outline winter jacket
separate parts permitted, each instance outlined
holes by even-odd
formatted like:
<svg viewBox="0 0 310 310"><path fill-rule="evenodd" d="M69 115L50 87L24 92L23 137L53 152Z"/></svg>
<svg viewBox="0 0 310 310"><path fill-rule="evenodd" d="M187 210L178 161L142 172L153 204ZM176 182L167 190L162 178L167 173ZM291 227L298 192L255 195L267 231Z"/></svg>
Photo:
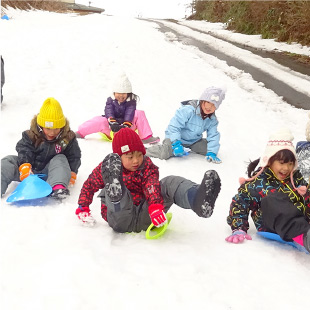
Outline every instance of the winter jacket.
<svg viewBox="0 0 310 310"><path fill-rule="evenodd" d="M46 140L43 133L39 132L39 129L37 125L37 115L32 119L30 129L22 133L22 139L17 143L16 148L18 155L18 159L19 165L26 163L31 163L33 171L39 172L42 171L49 162L55 155L62 154L66 156L72 172L77 173L81 163L81 152L76 138L74 132L70 130L69 123L66 119L66 125L63 130L63 131L57 140L51 141Z"/></svg>
<svg viewBox="0 0 310 310"><path fill-rule="evenodd" d="M126 121L130 122L132 123L134 116L136 108L136 100L131 100L127 99L125 102L121 103L117 102L119 101L110 97L107 100L105 108L105 115L103 115L107 118L111 117L115 119L120 124Z"/></svg>
<svg viewBox="0 0 310 310"><path fill-rule="evenodd" d="M220 141L220 133L217 131L218 121L214 113L211 116L204 119L202 118L200 109L199 100L192 100L188 101L181 102L181 107L177 110L174 116L171 120L165 132L165 137L170 139L173 142L179 139L183 145L191 145L198 141L202 139L203 132L207 132L208 151L217 154L220 146L219 139Z"/></svg>
<svg viewBox="0 0 310 310"><path fill-rule="evenodd" d="M310 180L310 142L306 141L301 141L297 143L296 150L298 163L298 167L303 176L303 177L309 184Z"/></svg>
<svg viewBox="0 0 310 310"><path fill-rule="evenodd" d="M263 224L261 208L261 202L262 198L275 192L281 192L286 194L292 203L292 207L294 207L301 211L308 222L310 223L310 194L309 189L304 197L300 196L296 190L295 190L290 182L290 177L283 181L278 180L270 168L265 168L263 172L256 178L252 181L249 181L239 187L237 195L234 196L231 203L229 215L227 218L227 222L231 227L232 230L238 229L242 229L243 231L247 231L249 227L248 217L250 212L253 221L258 231L264 231L266 230ZM295 187L307 184L298 170L294 172L294 177Z"/></svg>
<svg viewBox="0 0 310 310"><path fill-rule="evenodd" d="M161 194L161 188L159 180L159 174L158 167L154 165L150 158L144 155L143 163L138 170L133 172L128 170L123 167L123 180L125 185L132 195L134 205L138 206L146 200L149 205L158 203L159 204L163 204L163 198ZM105 185L102 176L102 161L92 172L84 183L79 198L78 203L80 206L87 207L92 203L94 194L100 189L104 189ZM102 213L107 213L102 210Z"/></svg>

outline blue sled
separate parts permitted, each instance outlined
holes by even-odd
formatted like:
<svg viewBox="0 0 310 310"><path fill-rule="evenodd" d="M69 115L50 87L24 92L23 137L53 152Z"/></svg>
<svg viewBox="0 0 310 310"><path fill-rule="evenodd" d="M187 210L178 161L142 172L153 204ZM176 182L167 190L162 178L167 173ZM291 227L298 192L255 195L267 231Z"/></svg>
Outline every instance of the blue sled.
<svg viewBox="0 0 310 310"><path fill-rule="evenodd" d="M49 195L52 191L52 188L48 183L40 178L46 176L42 174L37 174L39 175L30 175L25 179L21 182L20 182L16 188L7 199L6 201L12 203L10 202L15 202L28 200L32 200L45 197Z"/></svg>
<svg viewBox="0 0 310 310"><path fill-rule="evenodd" d="M293 241L286 241L284 240L277 234L269 232L257 232L258 235L263 237L267 239L273 240L281 243L289 245L293 247L302 252L309 254L309 253L304 247L297 243Z"/></svg>

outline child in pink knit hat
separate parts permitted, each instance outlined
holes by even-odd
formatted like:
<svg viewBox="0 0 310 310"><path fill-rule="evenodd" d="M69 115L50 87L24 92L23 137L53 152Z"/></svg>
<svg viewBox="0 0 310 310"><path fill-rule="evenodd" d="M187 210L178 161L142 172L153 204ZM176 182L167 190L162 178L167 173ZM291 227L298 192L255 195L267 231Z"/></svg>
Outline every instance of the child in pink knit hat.
<svg viewBox="0 0 310 310"><path fill-rule="evenodd" d="M232 234L225 240L234 243L239 243L252 238L247 233L249 226L249 222L248 218L250 214L258 231L265 231L278 234L285 241L294 241L305 247L310 252L310 191L306 187L307 183L297 168L298 166L295 149L292 142L293 137L290 131L286 129L282 129L272 134L271 134L264 152L260 159L250 163L248 169L248 179L241 179L237 195L233 197L227 222L231 226ZM255 170L258 163L259 169Z"/></svg>
<svg viewBox="0 0 310 310"><path fill-rule="evenodd" d="M101 207L101 215L116 232L139 232L147 229L152 222L157 228L168 222L165 214L174 203L185 209L192 209L198 216L207 218L212 215L215 202L219 192L221 183L218 175L214 169L206 172L200 185L179 176L168 176L159 181L159 173L158 168L145 153L145 147L136 132L128 128L123 128L115 134L112 144L113 153L107 155L104 159L92 172L82 187L78 202L79 206L76 211L76 215L83 225L92 226L96 223L90 212L90 205L96 192L100 189Z"/></svg>

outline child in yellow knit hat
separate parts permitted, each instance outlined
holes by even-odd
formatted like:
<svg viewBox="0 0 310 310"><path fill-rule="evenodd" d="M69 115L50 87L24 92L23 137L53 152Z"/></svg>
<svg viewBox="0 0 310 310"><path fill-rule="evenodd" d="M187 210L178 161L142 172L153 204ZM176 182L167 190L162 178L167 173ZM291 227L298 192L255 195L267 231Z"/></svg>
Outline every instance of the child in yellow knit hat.
<svg viewBox="0 0 310 310"><path fill-rule="evenodd" d="M47 98L44 102L38 114L34 116L31 122L30 129L22 132L22 139L16 144L17 155L11 155L4 157L1 161L1 197L5 193L9 185L13 181L22 181L31 174L45 174L47 183L51 185L53 190L50 196L56 199L61 199L66 197L69 193L68 186L74 184L81 162L81 152L74 132L70 129L68 120L64 116L61 106L57 100L53 98Z"/></svg>

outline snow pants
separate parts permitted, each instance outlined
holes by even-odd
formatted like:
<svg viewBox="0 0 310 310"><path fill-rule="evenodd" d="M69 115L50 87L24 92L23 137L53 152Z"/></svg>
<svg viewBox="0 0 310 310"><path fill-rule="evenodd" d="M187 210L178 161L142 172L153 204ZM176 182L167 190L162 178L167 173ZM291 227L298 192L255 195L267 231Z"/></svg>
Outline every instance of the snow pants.
<svg viewBox="0 0 310 310"><path fill-rule="evenodd" d="M139 206L134 205L133 202L132 195L126 187L122 199L117 203L112 203L109 198L104 188L99 195L103 204L107 205L107 220L109 225L114 231L122 233L129 232L139 232L143 230L145 231L151 223L151 221L148 210L148 205L147 201L143 201ZM174 203L180 207L186 209L192 209L192 208L187 195L188 190L194 187L198 188L198 184L179 176L169 176L164 178L160 181L161 185L161 192L164 199L164 212L167 212L172 205Z"/></svg>
<svg viewBox="0 0 310 310"><path fill-rule="evenodd" d="M155 145L147 148L146 153L147 156L152 157L158 158L164 160L166 160L173 156L172 143L170 139L166 138L165 140L164 138L162 145ZM185 147L190 148L192 152L203 155L205 156L207 152L207 142L204 138L191 145L182 145Z"/></svg>
<svg viewBox="0 0 310 310"><path fill-rule="evenodd" d="M310 229L310 225L305 218L302 212L295 207L289 199L289 197L283 193L277 192L262 198L261 204L263 224L269 231L278 234L283 240L287 241L291 241L295 237L305 233Z"/></svg>
<svg viewBox="0 0 310 310"><path fill-rule="evenodd" d="M66 156L62 154L58 154L52 158L42 171L33 171L34 174L46 174L45 180L53 187L58 184L68 187L71 176L71 170ZM10 155L5 157L1 161L1 196L5 193L9 185L13 181L20 181L19 176L19 170L18 157L15 155Z"/></svg>
<svg viewBox="0 0 310 310"><path fill-rule="evenodd" d="M107 118L103 116L97 116L85 122L78 127L78 131L83 138L87 135L99 132L106 134L108 136L110 136L110 132L111 130ZM133 124L131 128L133 130L137 130L141 140L145 139L153 134L148 121L146 117L145 112L140 110L135 110L135 116L134 114Z"/></svg>
<svg viewBox="0 0 310 310"><path fill-rule="evenodd" d="M1 57L1 104L3 100L2 88L5 82L5 78L4 67L4 62L2 56Z"/></svg>
<svg viewBox="0 0 310 310"><path fill-rule="evenodd" d="M297 143L296 149L298 165L299 166L298 168L302 174L304 179L309 183L310 181L310 142L308 141L301 141Z"/></svg>

